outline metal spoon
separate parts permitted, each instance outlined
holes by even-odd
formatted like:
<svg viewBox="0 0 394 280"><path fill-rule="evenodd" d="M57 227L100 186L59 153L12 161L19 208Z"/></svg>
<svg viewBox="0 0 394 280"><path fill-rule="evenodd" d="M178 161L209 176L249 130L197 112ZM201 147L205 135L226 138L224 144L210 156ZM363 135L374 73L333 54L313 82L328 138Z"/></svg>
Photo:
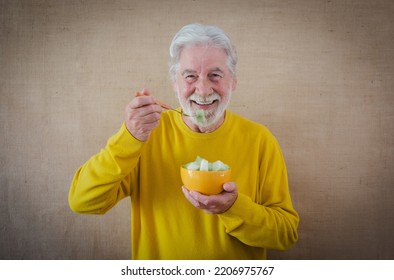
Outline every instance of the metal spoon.
<svg viewBox="0 0 394 280"><path fill-rule="evenodd" d="M175 111L175 112L179 113L184 116L191 117L188 114L184 113L182 109L179 111L166 104L161 101L156 99L156 104L157 104L163 108L169 110Z"/></svg>
<svg viewBox="0 0 394 280"><path fill-rule="evenodd" d="M183 112L183 110L179 111L175 109L161 101L157 99L155 99L156 104L167 110L171 110L181 114L181 115L189 117L191 116ZM134 95L137 97L138 96L143 96L146 95L140 92L138 92Z"/></svg>

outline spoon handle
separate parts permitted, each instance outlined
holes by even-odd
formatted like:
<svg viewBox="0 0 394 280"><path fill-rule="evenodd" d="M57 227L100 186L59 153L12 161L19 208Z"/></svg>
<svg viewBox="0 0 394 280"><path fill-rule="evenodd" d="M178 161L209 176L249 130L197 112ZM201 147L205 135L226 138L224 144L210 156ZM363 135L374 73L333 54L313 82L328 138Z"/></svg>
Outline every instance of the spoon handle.
<svg viewBox="0 0 394 280"><path fill-rule="evenodd" d="M190 117L189 115L185 114L182 110L181 108L181 111L179 111L175 109L163 102L155 98L155 103L163 108L167 110L172 110L181 114L182 115L189 117ZM138 92L134 95L137 97L139 96L143 96L146 95L140 92Z"/></svg>

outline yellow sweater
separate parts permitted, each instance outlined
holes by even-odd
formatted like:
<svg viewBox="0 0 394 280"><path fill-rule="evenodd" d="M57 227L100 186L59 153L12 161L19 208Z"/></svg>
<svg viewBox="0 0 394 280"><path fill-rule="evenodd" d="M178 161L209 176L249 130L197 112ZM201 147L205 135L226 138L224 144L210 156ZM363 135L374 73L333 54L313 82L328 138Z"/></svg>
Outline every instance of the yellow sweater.
<svg viewBox="0 0 394 280"><path fill-rule="evenodd" d="M110 209L120 200L128 196L131 198L132 216L132 259L266 259L266 248L285 250L295 243L297 239L298 214L293 208L288 188L287 172L280 148L276 140L266 127L248 120L227 110L225 121L220 128L211 133L204 134L191 131L182 120L179 114L168 111L162 114L160 124L152 133L147 142L140 142L131 135L123 124L119 132L109 139L106 147L90 159L76 172L70 189L69 200L71 209L79 213L103 214ZM209 214L192 206L183 195L179 167L183 164L193 161L198 155L210 161L221 160L232 168L232 180L237 184L239 193L236 201L228 211L222 214Z"/></svg>

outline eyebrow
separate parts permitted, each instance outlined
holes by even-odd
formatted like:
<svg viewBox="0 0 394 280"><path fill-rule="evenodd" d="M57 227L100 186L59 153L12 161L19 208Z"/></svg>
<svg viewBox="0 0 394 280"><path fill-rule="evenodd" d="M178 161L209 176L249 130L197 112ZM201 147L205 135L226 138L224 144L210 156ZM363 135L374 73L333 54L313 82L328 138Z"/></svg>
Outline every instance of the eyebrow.
<svg viewBox="0 0 394 280"><path fill-rule="evenodd" d="M182 76L186 74L194 74L197 72L195 71L190 69L186 69L182 71L181 74ZM224 73L224 71L219 67L215 67L211 69L210 68L209 72L219 72Z"/></svg>
<svg viewBox="0 0 394 280"><path fill-rule="evenodd" d="M181 74L182 76L186 74L194 74L197 72L189 69L186 69L182 71Z"/></svg>
<svg viewBox="0 0 394 280"><path fill-rule="evenodd" d="M221 73L225 72L219 67L216 67L212 69L211 68L210 72L223 72Z"/></svg>

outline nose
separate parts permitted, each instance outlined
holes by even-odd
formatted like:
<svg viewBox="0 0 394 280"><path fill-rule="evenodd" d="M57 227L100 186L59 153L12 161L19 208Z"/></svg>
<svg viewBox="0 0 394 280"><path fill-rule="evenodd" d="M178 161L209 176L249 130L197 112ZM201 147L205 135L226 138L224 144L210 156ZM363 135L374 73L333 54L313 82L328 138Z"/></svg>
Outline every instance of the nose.
<svg viewBox="0 0 394 280"><path fill-rule="evenodd" d="M209 79L205 78L198 77L200 78L197 80L195 85L196 89L195 92L202 96L207 96L213 92L211 82Z"/></svg>

